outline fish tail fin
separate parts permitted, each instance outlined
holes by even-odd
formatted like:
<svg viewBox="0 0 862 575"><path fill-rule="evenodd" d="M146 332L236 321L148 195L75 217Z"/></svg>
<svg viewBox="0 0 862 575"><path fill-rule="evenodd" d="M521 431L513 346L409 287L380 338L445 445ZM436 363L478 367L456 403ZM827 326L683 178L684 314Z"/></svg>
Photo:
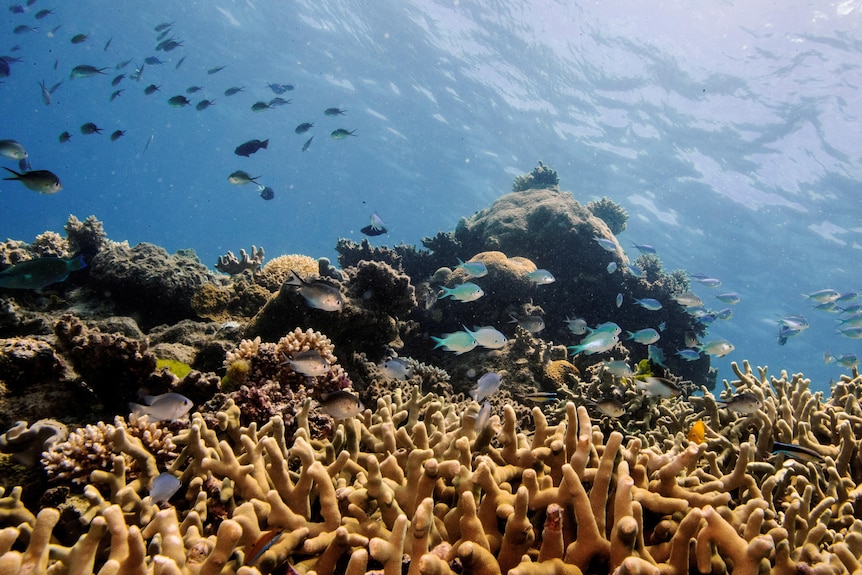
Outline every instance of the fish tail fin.
<svg viewBox="0 0 862 575"><path fill-rule="evenodd" d="M15 175L15 177L11 177L3 178L5 180L18 180L23 174L17 172L4 166L3 168L9 172Z"/></svg>
<svg viewBox="0 0 862 575"><path fill-rule="evenodd" d="M445 341L441 338L436 337L431 335L431 339L436 342L435 343L434 349L436 349L443 346Z"/></svg>
<svg viewBox="0 0 862 575"><path fill-rule="evenodd" d="M261 144L261 147L264 149L268 149L269 138L268 140L264 140Z"/></svg>
<svg viewBox="0 0 862 575"><path fill-rule="evenodd" d="M292 275L293 273L293 278L289 279L284 282L287 285L301 286L305 283L295 270L291 270Z"/></svg>
<svg viewBox="0 0 862 575"><path fill-rule="evenodd" d="M131 402L128 405L132 416L137 418L141 417L146 414L146 406L137 403Z"/></svg>
<svg viewBox="0 0 862 575"><path fill-rule="evenodd" d="M88 267L84 259L82 254L79 254L67 261L67 269L70 271L76 271Z"/></svg>

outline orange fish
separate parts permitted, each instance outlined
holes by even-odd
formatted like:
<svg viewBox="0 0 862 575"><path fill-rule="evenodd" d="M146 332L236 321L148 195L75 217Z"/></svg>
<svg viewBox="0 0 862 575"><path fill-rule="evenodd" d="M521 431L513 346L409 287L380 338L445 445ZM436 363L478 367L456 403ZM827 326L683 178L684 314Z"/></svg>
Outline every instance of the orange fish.
<svg viewBox="0 0 862 575"><path fill-rule="evenodd" d="M702 420L697 420L692 426L687 435L688 441L693 442L699 444L705 443L706 426Z"/></svg>

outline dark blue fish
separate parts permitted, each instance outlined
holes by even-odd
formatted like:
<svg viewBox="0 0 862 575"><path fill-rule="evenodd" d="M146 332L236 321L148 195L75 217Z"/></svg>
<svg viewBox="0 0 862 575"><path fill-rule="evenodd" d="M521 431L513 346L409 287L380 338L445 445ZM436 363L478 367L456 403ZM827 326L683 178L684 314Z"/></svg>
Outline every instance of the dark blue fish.
<svg viewBox="0 0 862 575"><path fill-rule="evenodd" d="M86 266L81 255L68 260L52 257L37 258L17 264L0 272L0 287L10 289L26 289L37 290L65 280L71 272L79 270Z"/></svg>
<svg viewBox="0 0 862 575"><path fill-rule="evenodd" d="M274 190L270 187L263 187L260 192L260 197L265 200L271 200L275 198Z"/></svg>
<svg viewBox="0 0 862 575"><path fill-rule="evenodd" d="M235 154L240 156L249 157L261 149L267 149L269 141L268 139L263 141L255 139L252 139L238 146L235 150Z"/></svg>

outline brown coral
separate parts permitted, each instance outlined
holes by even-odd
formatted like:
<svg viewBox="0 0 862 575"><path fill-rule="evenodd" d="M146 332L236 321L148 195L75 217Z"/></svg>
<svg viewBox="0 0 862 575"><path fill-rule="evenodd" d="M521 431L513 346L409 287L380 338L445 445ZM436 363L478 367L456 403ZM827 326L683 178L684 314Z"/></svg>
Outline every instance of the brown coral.
<svg viewBox="0 0 862 575"><path fill-rule="evenodd" d="M288 254L279 256L269 261L261 268L260 273L255 277L257 281L271 292L277 292L283 283L292 277L292 271L296 271L302 279L318 273L319 266L318 261L311 257L299 254Z"/></svg>
<svg viewBox="0 0 862 575"><path fill-rule="evenodd" d="M118 428L125 430L133 437L140 439L148 452L152 454L161 465L166 465L177 456L176 447L172 440L173 434L165 427L159 423L133 418L128 424L123 418L117 416L113 425L100 422L82 427L73 431L65 441L54 444L42 454L42 464L50 480L57 482L69 482L80 485L88 484L93 470L111 471L114 464L114 458L119 450L115 447L114 434ZM123 454L128 479L134 478L139 470L135 459L130 453Z"/></svg>

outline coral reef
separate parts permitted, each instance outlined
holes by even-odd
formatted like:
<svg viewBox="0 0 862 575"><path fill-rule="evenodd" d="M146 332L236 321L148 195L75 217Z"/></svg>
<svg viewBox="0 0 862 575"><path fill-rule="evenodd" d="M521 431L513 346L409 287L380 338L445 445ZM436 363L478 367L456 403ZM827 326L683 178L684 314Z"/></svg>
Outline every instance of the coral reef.
<svg viewBox="0 0 862 575"><path fill-rule="evenodd" d="M161 424L134 418L129 422L118 416L112 425L101 422L76 429L63 441L54 441L42 452L41 461L49 481L83 485L89 483L94 471L110 472L116 469L115 459L119 450L115 440L120 430L140 441L147 453L154 457L157 464L163 467L177 457L177 449L172 440L173 433ZM131 453L121 453L123 460L122 465L126 479L135 479L141 471L137 461Z"/></svg>
<svg viewBox="0 0 862 575"><path fill-rule="evenodd" d="M284 335L288 325L308 326L326 333L339 347L347 352L363 352L375 359L382 357L390 346L399 339L397 315L406 314L415 303L414 290L408 277L391 266L375 262L359 263L347 277L344 283L330 278L320 280L341 291L343 302L342 310L336 313L310 307L296 286L284 283L277 294L251 319L245 330L246 337L260 336L263 340L274 341Z"/></svg>
<svg viewBox="0 0 862 575"><path fill-rule="evenodd" d="M589 211L606 223L613 234L617 235L625 231L628 217L628 213L621 205L606 197L604 197L600 200L589 201L586 206Z"/></svg>
<svg viewBox="0 0 862 575"><path fill-rule="evenodd" d="M68 375L67 379L74 380L91 394L91 401L101 403L107 410L117 413L125 411L128 402L134 399L139 390L148 388L156 368L156 356L149 351L146 340L132 339L118 333L103 333L97 328L89 328L79 318L67 313L59 319L54 327L58 345L69 359L69 367L76 375Z"/></svg>
<svg viewBox="0 0 862 575"><path fill-rule="evenodd" d="M152 244L142 243L133 247L123 244L113 244L102 248L90 261L88 285L98 294L107 294L116 307L117 312L123 314L134 313L140 325L146 329L159 324L197 318L191 303L192 298L202 285L215 281L213 274L195 258L177 254L171 255L161 248Z"/></svg>
<svg viewBox="0 0 862 575"><path fill-rule="evenodd" d="M558 189L559 181L556 171L544 165L542 161L539 161L537 167L527 174L523 174L515 178L512 189L513 192L520 192L532 189Z"/></svg>
<svg viewBox="0 0 862 575"><path fill-rule="evenodd" d="M255 273L259 271L263 263L265 257L265 253L263 247L258 248L253 245L250 256L244 249L240 249L240 259L230 250L226 255L218 256L218 260L214 267L220 271L232 275L240 273L247 270Z"/></svg>
<svg viewBox="0 0 862 575"><path fill-rule="evenodd" d="M74 513L86 530L77 539L59 532L60 510L26 508L20 487L0 491L0 573L26 572L125 573L201 573L273 574L289 566L300 573L473 574L688 573L783 574L794 573L859 573L862 548L862 520L858 519L862 457L860 449L862 380L856 372L835 384L826 402L801 375L773 377L734 365L738 380L724 383L723 395L747 391L762 397L762 408L749 415L721 409L708 391L695 402L669 400L657 425L647 433L626 434L602 428L581 404L566 403L561 421L553 426L539 408L532 409L530 428L519 428L514 409L504 405L482 426L475 421L476 404L465 411L435 395L422 395L417 389L379 398L376 408L341 423L330 441L313 441L302 410L296 433L289 437L279 416L260 426L242 426L232 404L219 414L215 428L195 413L189 428L173 438L183 451L171 462L160 462L143 444L121 428L111 434L118 453L112 471L93 471L83 504ZM160 468L181 479L181 492L160 510L147 493ZM820 460L806 463L771 454L775 441L794 442L811 450ZM709 432L702 443L688 442L684 431L696 420L706 421ZM126 476L127 456L142 470L135 480Z"/></svg>
<svg viewBox="0 0 862 575"><path fill-rule="evenodd" d="M71 215L64 227L67 235L68 251L71 254L83 254L87 262L103 248L110 243L108 239L102 223L93 215L89 216L82 222L73 215Z"/></svg>
<svg viewBox="0 0 862 575"><path fill-rule="evenodd" d="M19 422L0 436L0 452L12 454L15 461L24 466L31 467L38 461L44 451L48 450L57 443L66 439L68 435L68 429L64 424L52 419L41 419L29 425L24 421Z"/></svg>

